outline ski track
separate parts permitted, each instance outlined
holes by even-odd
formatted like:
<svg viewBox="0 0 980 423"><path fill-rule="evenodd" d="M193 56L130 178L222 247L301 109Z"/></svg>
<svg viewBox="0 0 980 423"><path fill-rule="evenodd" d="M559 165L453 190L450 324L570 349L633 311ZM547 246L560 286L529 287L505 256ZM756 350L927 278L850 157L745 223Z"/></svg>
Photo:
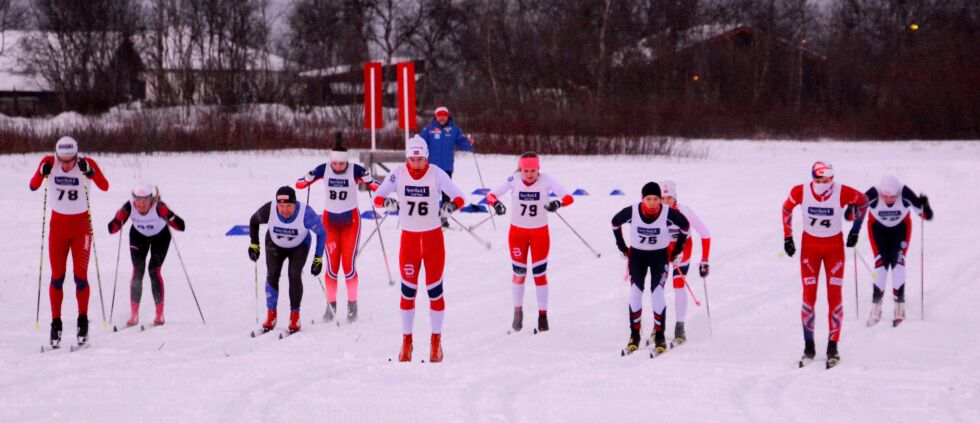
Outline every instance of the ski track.
<svg viewBox="0 0 980 423"><path fill-rule="evenodd" d="M417 302L414 362L397 363L400 342L399 285L389 286L376 239L358 257L360 321L347 325L344 283L338 292L340 326L308 323L323 314L323 294L317 282L306 274L301 333L277 340L286 323L288 294L281 288L279 307L284 314L276 331L253 340L247 333L256 328L253 267L245 256L247 237L224 237L231 225L243 223L272 193L321 161L324 153L305 150L195 154L95 155L110 181L111 191L93 193L92 203L107 315L115 266L115 239L105 233L105 225L137 179L148 178L159 184L165 201L188 222L188 232L176 236L209 325L202 326L173 250L164 266L167 300L167 325L140 333L137 327L117 334L103 328L94 263L90 263L92 348L70 354L76 311L73 284L66 284L64 351L38 352L47 343L49 262L44 258L40 331L32 328L37 286L41 195L25 188L40 155L0 155L0 229L8 242L0 244L6 272L0 275L0 324L7 328L0 342L0 421L229 421L242 422L371 421L588 421L635 418L674 421L980 421L980 351L973 329L978 321L980 268L974 241L980 233L976 196L963 193L963 184L979 178L980 143L691 141L690 149L705 153L703 158L615 157L543 157L541 168L571 190L583 188L590 192L561 213L603 256L597 260L558 218L551 219L552 246L549 261L551 331L533 336L537 309L533 282L526 283L524 331L508 335L512 316L506 215L475 230L493 245L488 253L464 232L446 232L447 266L444 275L447 305L443 364L429 364L429 301L421 288ZM817 361L803 369L795 368L801 350L799 257L783 257L779 210L791 186L805 181L813 160L833 162L840 181L864 191L888 172L930 197L938 218L927 225L926 321L920 320L920 222L915 218L907 263L907 319L898 329L891 326L892 300L886 295L882 323L865 328L871 295L871 275L858 264L860 314L855 314L852 252L847 251L840 366L825 371L826 289L822 281L816 307ZM614 212L636 201L641 184L650 179L677 181L681 199L700 215L713 232L710 284L713 335L709 335L705 307L688 300L688 343L652 360L647 348L625 358L618 355L628 336L625 262L615 250L608 222ZM514 157L479 156L487 188L513 173ZM126 320L130 261L122 254L113 324ZM467 194L480 186L471 157L459 155L455 180ZM381 227L393 273L397 280L397 221ZM697 235L689 282L702 303L706 299L697 272L701 246ZM674 291L667 281L667 336L672 338ZM643 336L649 335L652 322L648 293L644 294ZM141 319L152 319L152 295L144 288ZM857 249L870 262L872 258L865 227ZM310 200L317 210L322 203L322 190L315 186ZM456 218L469 225L487 216L462 214ZM626 197L607 196L614 187L626 191Z"/></svg>

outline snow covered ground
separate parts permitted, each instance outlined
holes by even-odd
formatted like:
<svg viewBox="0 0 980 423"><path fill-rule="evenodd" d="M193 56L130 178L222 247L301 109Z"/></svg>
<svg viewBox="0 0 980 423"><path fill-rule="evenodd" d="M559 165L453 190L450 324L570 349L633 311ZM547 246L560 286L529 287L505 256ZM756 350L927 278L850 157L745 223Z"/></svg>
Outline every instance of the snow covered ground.
<svg viewBox="0 0 980 423"><path fill-rule="evenodd" d="M173 248L165 266L168 324L145 333L102 330L94 263L90 264L92 348L76 353L38 353L46 342L50 315L47 297L48 264L45 251L40 331L33 328L37 289L41 194L26 188L40 155L0 156L0 255L3 265L0 286L0 421L263 421L583 421L639 419L661 421L980 421L980 346L975 329L980 319L980 253L974 244L980 234L974 185L980 180L980 143L695 142L705 158L601 157L544 157L543 169L567 186L589 191L561 214L604 255L597 260L558 219L552 219L550 333L506 335L512 314L505 218L476 230L494 245L487 253L464 232L447 232L445 362L437 365L417 362L428 353L427 299L419 297L415 364L390 363L400 346L397 287L389 287L379 245L373 239L360 258L360 321L352 325L306 325L301 333L280 341L270 335L253 341L247 335L255 326L254 269L246 254L247 237L225 237L231 225L244 224L260 204L326 156L320 151L96 156L111 182L111 191L92 195L99 262L108 315L118 238L107 235L105 225L139 178L159 183L165 200L187 220L188 232L175 235L209 324L202 326ZM920 320L920 225L916 219L909 256L908 321L896 330L886 323L865 328L871 293L871 275L859 266L860 315L855 314L853 263L848 255L841 365L828 371L819 363L804 369L795 368L801 349L799 259L781 257L780 206L792 185L807 180L810 165L816 158L834 163L839 181L864 190L889 172L930 196L937 216L927 227L926 321ZM708 280L714 333L709 337L706 311L691 304L688 319L689 343L653 361L643 354L618 356L627 339L627 285L608 222L614 212L637 200L643 182L669 178L677 181L680 198L696 210L713 231L712 273ZM480 156L481 171L490 186L504 179L516 167L514 157ZM325 304L317 281L305 274L304 321L320 316ZM123 323L127 312L129 257L123 251L113 324ZM456 180L467 193L480 186L471 155L457 157ZM825 348L826 304L822 285L817 309L818 359ZM397 223L389 219L382 228L390 262L397 263ZM66 336L74 330L74 286L67 284L65 302ZM533 326L534 295L528 291L526 328ZM143 320L152 318L149 287L144 289ZM673 293L668 294L668 337L673 329ZM862 232L859 251L870 260L868 237ZM487 215L461 214L459 219L472 223ZM320 184L313 191L313 205L322 206ZM692 278L694 291L704 301L700 279ZM643 332L648 333L652 321L646 305ZM891 298L885 300L885 316L892 314ZM363 238L374 224L365 219ZM607 196L616 187L627 196ZM289 308L283 292L279 310Z"/></svg>

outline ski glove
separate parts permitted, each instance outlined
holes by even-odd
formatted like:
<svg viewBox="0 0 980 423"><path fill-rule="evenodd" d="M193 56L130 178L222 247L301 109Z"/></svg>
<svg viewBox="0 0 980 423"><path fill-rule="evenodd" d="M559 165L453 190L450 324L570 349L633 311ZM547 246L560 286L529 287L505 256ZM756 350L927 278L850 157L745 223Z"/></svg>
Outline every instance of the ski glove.
<svg viewBox="0 0 980 423"><path fill-rule="evenodd" d="M51 172L53 168L52 164L47 162L43 162L40 168L40 175L43 177L47 177Z"/></svg>
<svg viewBox="0 0 980 423"><path fill-rule="evenodd" d="M455 202L451 201L445 201L444 203L443 201L441 208L444 213L449 214L453 213L454 212L458 209L458 207Z"/></svg>
<svg viewBox="0 0 980 423"><path fill-rule="evenodd" d="M558 210L562 205L562 202L558 200L552 200L552 201L545 205L544 208L549 212L554 212Z"/></svg>
<svg viewBox="0 0 980 423"><path fill-rule="evenodd" d="M704 278L708 276L709 272L709 263L705 261L706 262L701 262L699 266L699 272L701 277Z"/></svg>
<svg viewBox="0 0 980 423"><path fill-rule="evenodd" d="M94 174L94 168L91 167L88 162L86 158L81 158L78 162L78 167L85 177L92 177Z"/></svg>
<svg viewBox="0 0 980 423"><path fill-rule="evenodd" d="M857 232L849 232L847 240L846 245L848 248L852 248L856 246L858 242L859 233Z"/></svg>
<svg viewBox="0 0 980 423"><path fill-rule="evenodd" d="M392 212L397 212L399 209L399 205L397 199L391 198L385 198L383 203L386 209Z"/></svg>
<svg viewBox="0 0 980 423"><path fill-rule="evenodd" d="M114 234L119 231L122 227L122 223L118 221L118 220L114 218L109 222L108 227L108 231L110 234Z"/></svg>
<svg viewBox="0 0 980 423"><path fill-rule="evenodd" d="M303 180L308 184L312 183L314 181L315 177L314 173L311 171L304 175L304 176Z"/></svg>
<svg viewBox="0 0 980 423"><path fill-rule="evenodd" d="M250 244L248 251L248 255L250 259L254 262L258 260L260 256L260 248L259 244Z"/></svg>
<svg viewBox="0 0 980 423"><path fill-rule="evenodd" d="M497 215L504 215L506 212L506 208L502 202L498 201L493 204L493 208Z"/></svg>
<svg viewBox="0 0 980 423"><path fill-rule="evenodd" d="M795 254L796 250L794 242L792 237L787 237L784 241L784 250L789 257L791 257Z"/></svg>
<svg viewBox="0 0 980 423"><path fill-rule="evenodd" d="M185 222L180 216L174 215L171 221L171 226L172 226L177 230L182 232L186 229Z"/></svg>
<svg viewBox="0 0 980 423"><path fill-rule="evenodd" d="M311 274L315 276L319 275L321 273L323 265L323 260L321 257L317 257L313 259L313 260L311 268Z"/></svg>
<svg viewBox="0 0 980 423"><path fill-rule="evenodd" d="M922 210L923 216L926 220L932 220L933 216L933 210L932 210L927 197L924 195L920 195L920 201L922 206Z"/></svg>

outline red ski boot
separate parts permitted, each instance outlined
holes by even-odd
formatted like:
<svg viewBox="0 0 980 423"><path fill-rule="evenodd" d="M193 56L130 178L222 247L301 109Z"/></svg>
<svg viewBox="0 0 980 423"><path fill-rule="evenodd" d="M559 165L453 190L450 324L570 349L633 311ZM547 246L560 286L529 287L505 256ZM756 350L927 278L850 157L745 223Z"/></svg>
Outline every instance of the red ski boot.
<svg viewBox="0 0 980 423"><path fill-rule="evenodd" d="M404 334L402 347L398 357L400 362L410 362L412 357L413 345L412 334Z"/></svg>
<svg viewBox="0 0 980 423"><path fill-rule="evenodd" d="M156 312L154 321L154 325L159 326L164 324L165 323L163 313L163 303L158 303L160 304L156 304Z"/></svg>
<svg viewBox="0 0 980 423"><path fill-rule="evenodd" d="M273 330L277 322L277 311L273 309L269 309L267 313L267 319L262 325L263 330L268 331Z"/></svg>
<svg viewBox="0 0 980 423"><path fill-rule="evenodd" d="M294 333L300 330L300 326L299 321L300 316L299 311L291 311L290 314L288 330L290 333Z"/></svg>
<svg viewBox="0 0 980 423"><path fill-rule="evenodd" d="M441 334L437 334L433 333L431 337L431 343L430 362L435 363L440 363L443 359L443 351L441 345Z"/></svg>
<svg viewBox="0 0 980 423"><path fill-rule="evenodd" d="M139 324L139 303L131 302L131 317L126 323L127 326L134 326Z"/></svg>

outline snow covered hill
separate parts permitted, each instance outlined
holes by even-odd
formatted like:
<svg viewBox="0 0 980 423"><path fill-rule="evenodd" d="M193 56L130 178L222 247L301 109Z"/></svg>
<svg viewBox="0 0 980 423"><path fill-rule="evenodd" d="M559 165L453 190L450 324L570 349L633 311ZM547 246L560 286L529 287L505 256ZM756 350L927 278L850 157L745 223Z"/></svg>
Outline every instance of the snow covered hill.
<svg viewBox="0 0 980 423"><path fill-rule="evenodd" d="M247 237L225 237L230 226L241 224L282 185L290 183L327 156L313 151L95 156L112 184L109 192L92 194L102 293L108 315L118 242L104 227L138 179L159 183L164 200L187 221L188 231L175 237L209 324L202 326L173 248L164 267L168 324L143 333L132 330L116 334L102 328L94 263L90 264L92 348L78 352L38 353L47 340L49 266L45 249L40 330L34 329L42 195L26 188L40 155L0 156L0 254L4 270L0 277L0 421L223 421L246 422L367 421L777 421L980 421L980 346L975 329L980 320L980 253L975 243L980 233L975 186L980 179L980 142L892 143L700 141L693 146L707 152L704 159L643 157L543 157L542 169L569 188L589 191L561 214L603 255L597 260L560 220L552 218L550 333L506 335L512 314L506 217L476 230L494 245L488 253L464 232L447 231L445 362L437 365L417 362L428 350L427 300L420 294L416 324L416 363L392 363L400 344L397 287L389 286L379 244L373 239L360 258L360 321L352 325L310 325L286 340L248 338L255 324L254 269L246 254ZM865 328L871 293L870 273L858 266L860 303L855 304L852 253L848 250L840 366L828 371L821 365L795 368L801 349L799 259L782 257L781 205L792 185L805 181L814 159L833 163L838 181L865 190L889 172L930 197L937 217L926 229L926 321L920 319L921 226L916 218L909 253L908 321L897 329L886 324ZM613 213L638 199L643 182L675 179L681 201L694 208L714 233L709 281L713 336L703 307L689 307L687 344L653 361L643 354L618 356L628 337L625 263L616 252L609 223ZM480 166L488 186L503 181L516 167L515 157L480 156ZM122 251L113 323L122 324L128 311L129 257ZM305 274L304 322L321 315L325 304L318 282ZM458 155L455 181L468 193L480 186L471 155ZM393 275L397 279L397 227L391 218L382 227ZM823 282L817 308L818 358L823 356L827 323ZM65 307L66 344L75 326L74 286L66 284ZM150 288L144 288L143 320L151 319ZM673 328L673 292L668 291L668 338ZM866 231L862 231L858 251L871 260ZM320 184L312 192L315 209L323 206ZM524 303L530 317L537 304L529 291ZM471 224L487 215L461 214L456 217ZM700 279L691 277L695 294L705 301ZM643 333L649 333L652 318L646 305ZM363 220L362 240L374 226ZM607 195L618 187L626 196ZM283 294L279 310L289 307ZM886 318L893 304L885 299Z"/></svg>

